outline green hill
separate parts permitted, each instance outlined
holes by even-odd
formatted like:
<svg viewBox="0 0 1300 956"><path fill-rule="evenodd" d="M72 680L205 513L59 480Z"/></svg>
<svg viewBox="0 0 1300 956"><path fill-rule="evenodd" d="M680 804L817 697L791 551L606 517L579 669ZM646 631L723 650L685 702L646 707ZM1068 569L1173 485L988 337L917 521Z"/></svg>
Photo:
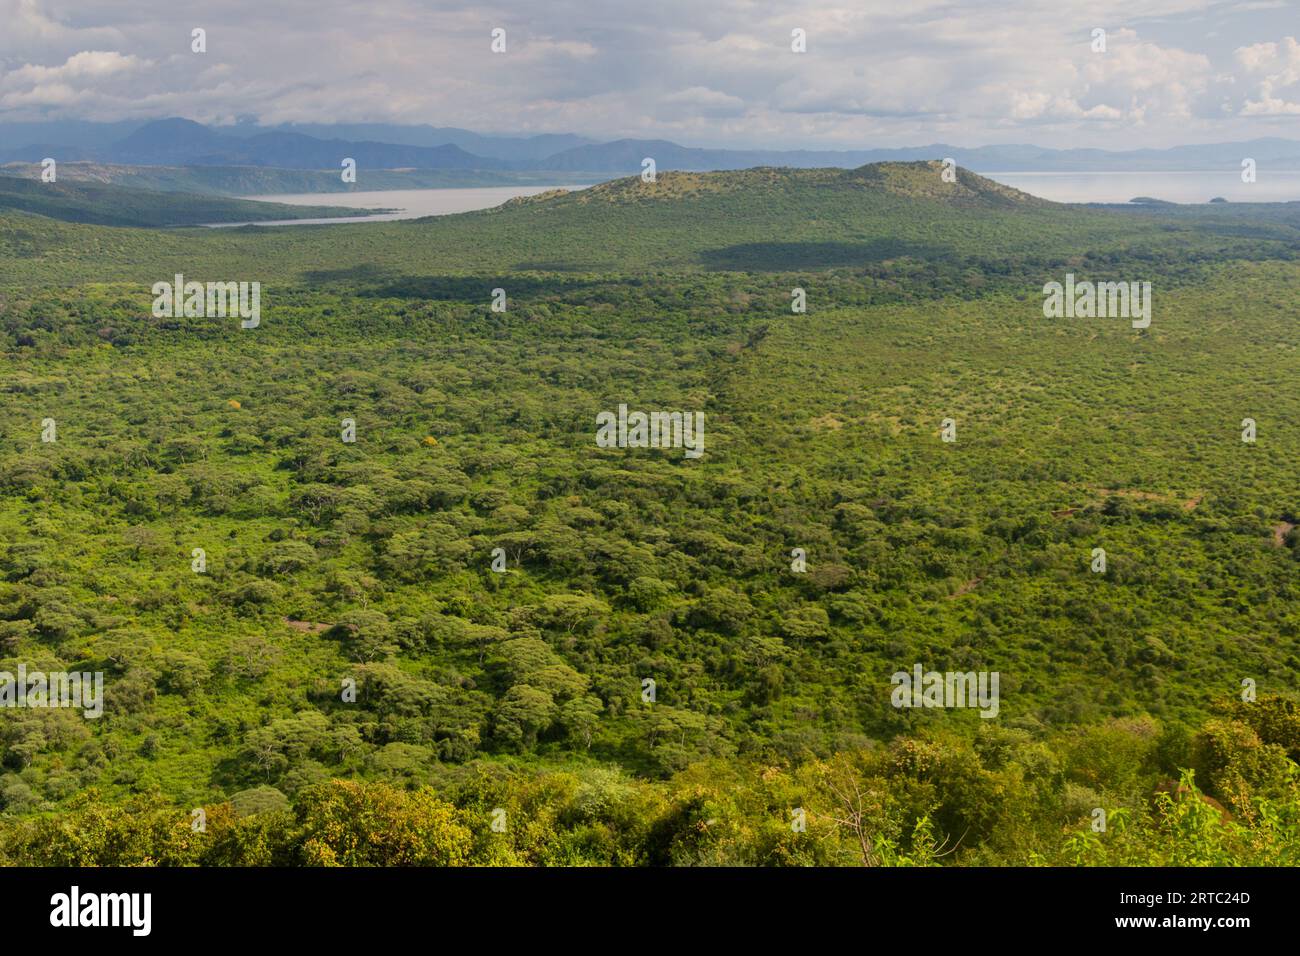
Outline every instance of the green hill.
<svg viewBox="0 0 1300 956"><path fill-rule="evenodd" d="M306 206L247 201L175 192L161 192L111 185L63 181L51 183L0 175L0 213L11 211L33 213L62 221L112 226L160 227L187 226L206 223L260 221L364 215L371 211L325 206Z"/></svg>
<svg viewBox="0 0 1300 956"><path fill-rule="evenodd" d="M893 196L963 206L1040 207L1057 205L1000 184L964 169L955 169L955 182L944 181L942 162L891 162L872 164L849 170L829 168L805 169L763 167L734 171L708 172L660 172L652 183L638 176L609 181L578 192L559 191L515 201L530 204L552 204L566 198L581 205L597 202L628 204L681 201L719 195L754 194L786 194L811 188L858 202L867 196Z"/></svg>

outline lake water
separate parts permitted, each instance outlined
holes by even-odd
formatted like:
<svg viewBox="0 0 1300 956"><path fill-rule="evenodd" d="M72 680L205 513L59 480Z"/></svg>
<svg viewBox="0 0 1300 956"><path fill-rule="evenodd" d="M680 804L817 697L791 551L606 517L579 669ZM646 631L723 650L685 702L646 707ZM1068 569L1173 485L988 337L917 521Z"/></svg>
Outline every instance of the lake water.
<svg viewBox="0 0 1300 956"><path fill-rule="evenodd" d="M565 185L561 186L521 186L466 188L452 188L331 193L283 194L240 197L244 199L295 205L334 206L363 209L381 208L398 210L391 213L350 217L265 221L254 224L262 226L306 225L388 221L466 212L495 207L513 198L534 195L557 188L571 190L587 187ZM235 227L255 223L221 223L208 225L215 227Z"/></svg>
<svg viewBox="0 0 1300 956"><path fill-rule="evenodd" d="M1242 183L1239 168L1219 171L1163 172L997 172L981 173L987 178L1048 200L1071 203L1126 203L1136 197L1147 197L1180 203L1205 203L1215 197L1222 197L1231 202L1275 202L1300 200L1300 172L1259 170L1256 183Z"/></svg>

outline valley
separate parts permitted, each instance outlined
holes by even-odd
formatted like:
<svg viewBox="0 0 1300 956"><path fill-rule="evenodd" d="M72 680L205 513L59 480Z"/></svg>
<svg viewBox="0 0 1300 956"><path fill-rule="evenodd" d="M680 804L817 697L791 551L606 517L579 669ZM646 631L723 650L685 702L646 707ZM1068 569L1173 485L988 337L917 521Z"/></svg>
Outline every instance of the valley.
<svg viewBox="0 0 1300 956"><path fill-rule="evenodd" d="M224 230L118 228L0 210L0 666L104 672L104 715L91 722L58 710L25 710L0 723L0 862L209 864L978 865L1293 865L1297 862L1300 642L1295 464L1300 458L1300 395L1288 382L1300 342L1300 212L1285 204L1123 209L1057 205L963 171L948 185L935 161L836 169L670 172L515 200L493 209L402 222ZM1100 283L1150 283L1150 323L1044 313L1044 286L1069 275ZM260 323L184 309L154 314L155 282L260 282ZM983 707L896 707L891 675L914 670L981 677ZM615 441L623 408L655 422L707 420L706 443ZM869 792L871 841L844 825L843 793ZM1209 826L1179 779L1226 807L1226 824ZM378 814L406 837L357 841L348 835ZM1090 829L1096 807L1130 821L1104 835ZM190 830L193 809L205 809L206 834Z"/></svg>

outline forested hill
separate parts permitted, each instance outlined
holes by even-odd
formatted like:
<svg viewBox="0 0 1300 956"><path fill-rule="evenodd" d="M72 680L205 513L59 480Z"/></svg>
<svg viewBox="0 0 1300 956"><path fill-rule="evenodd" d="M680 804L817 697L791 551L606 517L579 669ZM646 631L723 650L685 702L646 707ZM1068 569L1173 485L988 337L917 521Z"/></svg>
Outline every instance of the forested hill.
<svg viewBox="0 0 1300 956"><path fill-rule="evenodd" d="M759 196L814 188L827 195L836 194L850 202L861 203L893 197L969 206L989 206L1060 207L1052 203L954 166L950 178L945 180L943 163L936 161L874 163L848 170L829 168L805 169L766 167L720 172L662 172L652 182L636 176L609 181L578 192L559 191L513 200L512 204L563 204L564 199L582 206L595 202L631 203L666 202L695 199L713 195L755 194Z"/></svg>
<svg viewBox="0 0 1300 956"><path fill-rule="evenodd" d="M203 195L159 192L112 185L60 182L48 183L22 178L0 175L0 214L10 211L33 213L63 221L111 226L157 227L186 226L208 223L260 221L364 215L368 211L332 206L309 206L247 201Z"/></svg>

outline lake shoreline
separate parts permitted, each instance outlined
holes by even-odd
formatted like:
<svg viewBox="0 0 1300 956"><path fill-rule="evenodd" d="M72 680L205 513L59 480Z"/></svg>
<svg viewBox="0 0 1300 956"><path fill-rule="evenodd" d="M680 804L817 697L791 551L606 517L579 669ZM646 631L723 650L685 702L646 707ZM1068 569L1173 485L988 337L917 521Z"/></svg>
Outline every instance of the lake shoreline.
<svg viewBox="0 0 1300 956"><path fill-rule="evenodd" d="M457 187L405 190L361 191L339 194L302 193L298 194L274 194L240 197L247 200L292 205L320 205L322 195L330 195L332 205L368 210L366 215L324 218L200 224L209 228L231 228L249 225L271 226L352 224L370 222L388 222L477 211L496 207L515 198L531 196L558 189L570 191L589 188L589 184L557 184L551 185L475 187Z"/></svg>
<svg viewBox="0 0 1300 956"><path fill-rule="evenodd" d="M1076 204L1129 205L1137 198L1149 199L1181 205L1208 205L1216 198L1230 204L1263 203L1271 204L1300 201L1300 171L1260 169L1256 180L1249 182L1242 181L1242 170L1229 168L1203 171L1180 170L1163 172L1140 171L1136 172L1115 171L1077 172L1048 171L980 172L981 176L1049 201Z"/></svg>

